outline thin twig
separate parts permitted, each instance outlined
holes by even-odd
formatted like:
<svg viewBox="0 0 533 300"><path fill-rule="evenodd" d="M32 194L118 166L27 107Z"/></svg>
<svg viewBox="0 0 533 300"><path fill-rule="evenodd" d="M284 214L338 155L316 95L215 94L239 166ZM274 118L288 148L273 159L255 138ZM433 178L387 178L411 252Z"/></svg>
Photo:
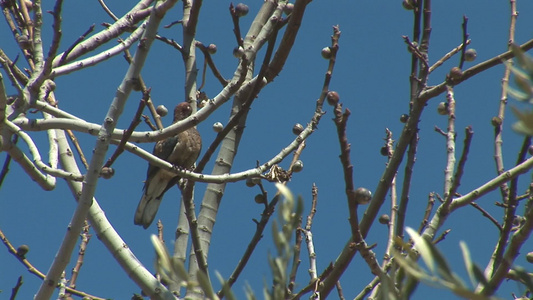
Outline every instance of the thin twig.
<svg viewBox="0 0 533 300"><path fill-rule="evenodd" d="M265 208L261 214L261 218L260 221L253 220L256 224L256 230L244 253L239 262L225 284L227 287L231 287L236 281L249 260L258 243L263 236L264 230L279 200L279 194L276 194L272 200L266 206L265 202ZM291 165L298 160L302 151L305 147L305 143L302 143L294 153L293 161ZM221 299L225 293L224 288L223 288L216 293ZM267 193L260 184L260 187L265 200L268 194ZM295 268L295 264L293 264L293 268ZM287 182L283 183L286 184Z"/></svg>
<svg viewBox="0 0 533 300"><path fill-rule="evenodd" d="M54 6L54 11L49 11L53 16L54 21L52 25L53 31L52 43L51 44L43 67L42 72L39 76L43 78L37 82L42 82L35 86L40 86L41 84L51 72L53 65L53 61L58 51L62 36L62 30L61 26L62 22L62 16L61 16L63 0L57 0Z"/></svg>
<svg viewBox="0 0 533 300"><path fill-rule="evenodd" d="M276 194L265 209L261 214L261 218L259 222L256 221L256 230L245 251L239 262L235 268L230 276L225 283L226 287L231 287L236 281L249 260L258 243L261 239L263 237L263 233L270 218L274 211L275 207L280 199L280 195ZM225 294L225 289L221 288L217 293L219 298L223 298Z"/></svg>
<svg viewBox="0 0 533 300"><path fill-rule="evenodd" d="M115 21L119 20L118 19L118 18L107 6L104 1L105 0L98 0L98 1L106 13Z"/></svg>
<svg viewBox="0 0 533 300"><path fill-rule="evenodd" d="M423 65L429 69L429 65L426 57L419 49L416 45L411 42L408 36L402 36L402 39L403 37L405 43L407 44L410 51L415 55L416 55L419 60L422 61Z"/></svg>
<svg viewBox="0 0 533 300"><path fill-rule="evenodd" d="M467 27L468 23L468 19L464 14L463 19L462 28L463 44L462 42L463 45L467 43L469 35L468 32ZM466 47L463 47L461 50L461 55L460 59L459 68L462 69L465 61L465 57Z"/></svg>
<svg viewBox="0 0 533 300"><path fill-rule="evenodd" d="M515 57L514 53L509 50L476 65L468 69L463 71L462 76L453 80L452 84L457 85L482 72ZM449 80L445 80L445 81L435 86L428 87L421 92L418 98L420 101L424 103L446 91L446 85L450 84ZM519 47L526 52L533 48L533 39L531 39Z"/></svg>
<svg viewBox="0 0 533 300"><path fill-rule="evenodd" d="M287 287L288 293L290 295L293 293L296 282L296 277L301 260L300 258L302 239L303 241L303 231L301 227L302 223L302 219L300 217L299 224L300 224L295 233L295 241L293 257L291 270L289 274L289 283Z"/></svg>
<svg viewBox="0 0 533 300"><path fill-rule="evenodd" d="M485 295L492 295L498 288L506 277L513 263L519 254L522 247L528 239L533 229L533 209L530 208L524 216L525 220L524 224L512 235L507 248L502 258L501 262L494 271L488 283L483 287L482 294Z"/></svg>
<svg viewBox="0 0 533 300"><path fill-rule="evenodd" d="M409 201L409 197L414 166L416 160L416 156L419 138L418 133L415 133L408 148L407 153L407 162L405 166L403 183L402 188L401 197L398 209L398 215L396 227L396 231L395 235L399 237L403 238L404 234L403 233L406 215L407 208Z"/></svg>
<svg viewBox="0 0 533 300"><path fill-rule="evenodd" d="M423 230L424 230L428 223L429 218L432 210L434 206L435 200L435 192L431 192L428 197L428 200L425 212L423 218L423 219L417 232L421 234Z"/></svg>
<svg viewBox="0 0 533 300"><path fill-rule="evenodd" d="M217 146L213 147L213 145L218 145L217 142L221 142L225 136L229 133L240 120L241 116L248 111L249 108L261 90L265 70L273 51L277 30L275 30L272 36L269 40L267 50L265 54L264 61L259 73L257 76L258 80L256 81L252 91L240 109L230 120L222 132L220 132L210 146L210 149L213 149L213 153ZM207 274L207 264L201 248L201 244L198 233L198 223L196 219L194 208L194 204L192 200L192 193L195 182L188 179L182 194L191 233L192 241L199 269ZM201 172L207 161L203 164L205 158L211 158L206 153L195 169L194 172ZM223 290L218 292L223 294ZM230 284L228 279L228 284Z"/></svg>
<svg viewBox="0 0 533 300"><path fill-rule="evenodd" d="M509 60L508 63L504 64L504 72L502 78L502 87L497 116L493 117L492 124L494 127L494 158L497 174L499 175L504 172L504 164L502 147L503 139L504 118L508 99L509 80L513 63L513 60ZM505 226L506 220L504 219L504 225L500 227L500 238L491 258L486 267L484 273L487 278L490 278L503 254L503 249L500 247L503 243L502 239L505 235L505 243L507 243L508 233L504 232L510 228ZM510 20L508 42L509 40L508 49L515 41L515 31L518 14L515 1L510 1ZM500 185L500 193L504 202L510 198L510 192L508 184L507 183ZM506 214L504 218L508 218Z"/></svg>
<svg viewBox="0 0 533 300"><path fill-rule="evenodd" d="M143 78L140 74L135 83L137 87L143 94L144 105L148 106L149 109L156 124L158 129L162 130L164 127L161 120L161 116L157 112L155 108L151 97L150 98L150 93L151 89L148 88L145 83ZM131 64L133 58L132 57L129 50L127 48L124 52L124 57L129 64ZM133 133L133 129L132 131L128 133L129 137ZM150 128L154 128L149 123Z"/></svg>
<svg viewBox="0 0 533 300"><path fill-rule="evenodd" d="M316 210L317 202L318 198L317 196L318 190L315 185L313 185L312 192L312 205L311 210L307 218L306 224L303 232L306 238L306 242L309 255L309 269L310 279L313 280L317 279L317 256L314 248L313 237L311 230L312 223Z"/></svg>
<svg viewBox="0 0 533 300"><path fill-rule="evenodd" d="M300 290L297 294L290 298L292 300L296 299L300 299L303 295L315 289L317 285L317 283L323 282L326 278L328 278L333 270L333 265L329 264L318 278L316 281L312 281L306 286Z"/></svg>
<svg viewBox="0 0 533 300"><path fill-rule="evenodd" d="M65 64L66 60L66 59L72 50L80 43L85 39L87 35L93 31L95 27L95 24L94 24L90 26L88 30L87 30L70 46L67 49L62 55L57 65L58 66ZM98 0L101 1L103 0Z"/></svg>
<svg viewBox="0 0 533 300"><path fill-rule="evenodd" d="M470 126L465 127L465 137L464 141L463 150L453 179L453 183L450 189L449 196L450 198L456 195L457 190L460 185L462 176L464 172L464 168L467 160L473 135L474 132Z"/></svg>
<svg viewBox="0 0 533 300"><path fill-rule="evenodd" d="M391 250L394 244L393 238L396 236L396 230L398 215L398 208L396 186L396 176L391 183L391 201L389 221L387 225L388 227L388 231L387 244L382 265L383 268L387 264L390 259L391 255ZM388 129L386 129L386 137L385 139L386 143L385 147L387 148L388 156L389 161L392 156L394 151L393 147L394 141L392 138L392 132Z"/></svg>
<svg viewBox="0 0 533 300"><path fill-rule="evenodd" d="M23 281L22 276L19 276L16 283L15 287L12 288L12 294L11 292L10 300L15 300L18 292L23 283Z"/></svg>
<svg viewBox="0 0 533 300"><path fill-rule="evenodd" d="M196 46L201 50L204 56L205 61L209 66L213 74L218 80L222 86L225 86L230 82L224 78L214 63L214 62L210 53L209 52L207 47L200 42L196 42ZM201 90L201 88L198 89Z"/></svg>
<svg viewBox="0 0 533 300"><path fill-rule="evenodd" d="M352 236L354 243L353 247L358 250L365 261L368 265L372 273L377 276L385 276L377 261L374 253L364 239L359 227L357 212L359 204L356 198L356 194L353 181L353 166L350 159L350 145L348 142L346 134L346 125L350 112L347 108L343 114L342 110L342 106L339 102L335 108L334 112L335 116L334 120L337 130L338 138L341 150L340 158L343 170L349 214L349 220Z"/></svg>
<svg viewBox="0 0 533 300"><path fill-rule="evenodd" d="M68 63L79 57L92 51L101 46L109 41L118 37L123 33L131 30L133 25L147 18L153 9L149 6L153 0L140 0L131 10L127 12L116 22L109 27L76 44L74 48L70 52L64 60L63 57L63 53L59 54L54 60L53 67L58 67L59 61L63 61L63 63Z"/></svg>
<svg viewBox="0 0 533 300"><path fill-rule="evenodd" d="M366 285L356 297L354 297L354 300L362 300L371 292L380 284L380 280L379 277L376 276L370 283Z"/></svg>
<svg viewBox="0 0 533 300"><path fill-rule="evenodd" d="M449 234L450 231L451 233L451 229L448 229L444 230L442 234L436 238L433 242L435 244L437 244L442 241L446 238L447 234Z"/></svg>
<svg viewBox="0 0 533 300"><path fill-rule="evenodd" d="M483 216L487 217L492 223L496 225L500 232L504 229L503 228L494 217L493 217L484 209L476 203L472 201L471 206L472 206L481 212Z"/></svg>
<svg viewBox="0 0 533 300"><path fill-rule="evenodd" d="M239 22L239 16L237 16L233 3L230 3L229 9L232 20L234 27L233 31L237 42L237 44L239 47L243 47L243 40L241 34Z"/></svg>
<svg viewBox="0 0 533 300"><path fill-rule="evenodd" d="M39 271L36 267L32 265L26 257L17 253L17 249L15 249L8 239L4 234L2 230L0 230L0 238L4 244L7 248L8 252L9 252L19 260L26 268L29 272L35 275L42 280L45 278L45 274ZM106 300L103 298L97 297L75 289L66 286L66 290L70 293L79 296L97 300Z"/></svg>
<svg viewBox="0 0 533 300"><path fill-rule="evenodd" d="M87 246L92 236L89 232L90 226L86 219L81 235L81 242L79 248L78 259L75 266L72 270L72 278L71 276L69 287L74 289L76 286L77 279L79 275L81 268L83 264Z"/></svg>
<svg viewBox="0 0 533 300"><path fill-rule="evenodd" d="M341 286L340 281L337 281L336 286L337 292L340 300L344 300L345 298L343 294L343 291Z"/></svg>
<svg viewBox="0 0 533 300"><path fill-rule="evenodd" d="M495 252L493 258L493 269L496 270L502 261L504 253L508 244L508 240L512 230L515 217L516 210L518 205L516 198L518 182L518 176L511 180L509 187L509 191L508 198L503 200L506 205L504 217L502 228ZM531 137L527 135L524 139L523 143L518 155L516 163L517 166L524 162L527 154L528 153L528 149L531 144Z"/></svg>
<svg viewBox="0 0 533 300"><path fill-rule="evenodd" d="M146 115L143 114L141 117L142 117L145 123L148 126L154 131L157 130L157 127L151 123L150 117Z"/></svg>
<svg viewBox="0 0 533 300"><path fill-rule="evenodd" d="M454 48L431 66L429 69L429 73L433 72L434 70L440 66L454 55L460 51L465 47L465 44L467 45L471 44L471 40L467 40L466 43L464 44L461 44L455 48Z"/></svg>
<svg viewBox="0 0 533 300"><path fill-rule="evenodd" d="M77 152L79 156L81 161L85 167L87 170L88 168L88 163L82 150L78 140L71 129L66 130L66 131Z"/></svg>
<svg viewBox="0 0 533 300"><path fill-rule="evenodd" d="M263 80L265 72L272 55L278 30L276 28L273 32L268 42L267 50L264 57L262 66L256 78L256 80L252 90L248 97L244 102L239 111L231 118L222 131L218 133L216 137L211 144L195 169L196 172L201 172L212 156L219 145L230 131L238 124L241 117L247 112L263 86ZM243 82L246 76L242 75L242 80ZM246 61L243 60L243 64L247 65Z"/></svg>
<svg viewBox="0 0 533 300"><path fill-rule="evenodd" d="M131 134L135 129L141 122L141 116L147 101L150 97L150 89L148 89L143 92L143 98L139 101L139 105L135 114L129 126L120 142L115 150L115 151L107 161L103 167L111 167L115 161L124 151L124 147L129 138L130 138Z"/></svg>
<svg viewBox="0 0 533 300"><path fill-rule="evenodd" d="M454 91L452 86L447 86L447 94L446 92L448 119L448 124L446 136L446 141L447 159L445 168L444 173L444 202L445 208L450 205L454 195L451 191L452 187L454 183L453 177L453 173L455 169L456 159L455 154L456 156L456 145L455 140L456 136L455 127L455 102Z"/></svg>
<svg viewBox="0 0 533 300"><path fill-rule="evenodd" d="M2 186L3 182L7 175L10 169L9 168L12 159L11 155L7 155L3 165L2 169L0 173L0 187ZM14 135L12 140L12 144L15 145L17 144L18 140L18 135Z"/></svg>

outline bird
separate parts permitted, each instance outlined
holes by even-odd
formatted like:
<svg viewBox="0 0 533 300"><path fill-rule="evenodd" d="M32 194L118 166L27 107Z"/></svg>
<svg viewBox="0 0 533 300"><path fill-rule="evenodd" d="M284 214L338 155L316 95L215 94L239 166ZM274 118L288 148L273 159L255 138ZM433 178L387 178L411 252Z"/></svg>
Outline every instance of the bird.
<svg viewBox="0 0 533 300"><path fill-rule="evenodd" d="M179 182L180 177L174 173L156 166L149 164L146 178L143 189L143 193L136 210L134 218L134 224L142 226L146 229L150 226L154 219L158 210L159 206L166 191ZM202 145L201 137L195 126L188 129L173 136L157 142L155 145L152 153L157 157L184 169L190 169L196 161L201 151ZM186 102L182 102L175 107L174 112L173 124L190 116L192 112L192 108L190 104Z"/></svg>

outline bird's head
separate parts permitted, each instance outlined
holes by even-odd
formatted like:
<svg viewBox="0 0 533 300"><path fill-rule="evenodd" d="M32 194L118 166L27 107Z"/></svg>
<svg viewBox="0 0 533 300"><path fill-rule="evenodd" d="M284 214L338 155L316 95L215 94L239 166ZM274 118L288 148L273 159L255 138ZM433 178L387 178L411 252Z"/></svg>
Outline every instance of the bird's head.
<svg viewBox="0 0 533 300"><path fill-rule="evenodd" d="M188 102L182 102L175 107L174 112L174 119L173 121L174 123L178 121L183 120L190 116L192 112L192 108Z"/></svg>

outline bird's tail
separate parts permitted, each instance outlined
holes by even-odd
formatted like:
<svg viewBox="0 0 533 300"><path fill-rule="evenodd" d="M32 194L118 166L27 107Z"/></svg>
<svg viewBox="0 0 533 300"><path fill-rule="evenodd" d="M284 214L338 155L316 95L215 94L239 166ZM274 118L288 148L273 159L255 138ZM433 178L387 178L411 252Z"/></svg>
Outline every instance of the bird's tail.
<svg viewBox="0 0 533 300"><path fill-rule="evenodd" d="M149 227L153 221L156 215L161 202L162 198L164 194L174 183L175 179L170 179L163 177L160 173L156 173L155 176L146 182L143 191L143 195L137 207L134 218L134 224L138 225L142 225L145 229Z"/></svg>
<svg viewBox="0 0 533 300"><path fill-rule="evenodd" d="M145 229L149 227L153 221L157 213L159 206L161 202L161 198L157 198L152 195L148 195L147 193L144 193L137 207L134 218L134 225L142 225Z"/></svg>

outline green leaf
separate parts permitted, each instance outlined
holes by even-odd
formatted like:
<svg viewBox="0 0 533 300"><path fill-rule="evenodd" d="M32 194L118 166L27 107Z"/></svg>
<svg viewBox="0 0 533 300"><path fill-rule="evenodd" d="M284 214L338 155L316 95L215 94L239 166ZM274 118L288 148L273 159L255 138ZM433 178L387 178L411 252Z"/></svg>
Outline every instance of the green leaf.
<svg viewBox="0 0 533 300"><path fill-rule="evenodd" d="M173 267L174 274L176 275L184 281L189 281L189 276L187 270L186 270L182 260L176 257L172 257L171 259Z"/></svg>
<svg viewBox="0 0 533 300"><path fill-rule="evenodd" d="M203 271L199 270L198 270L196 274L197 274L198 284L199 282L200 287L204 292L205 295L210 299L214 300L218 300L219 299L213 289L210 281L208 277Z"/></svg>
<svg viewBox="0 0 533 300"><path fill-rule="evenodd" d="M222 289L224 293L224 296L229 300L236 300L236 298L228 283L217 270L215 273L215 274L222 286ZM253 296L253 291L252 294Z"/></svg>
<svg viewBox="0 0 533 300"><path fill-rule="evenodd" d="M486 300L493 299L492 297L479 294L464 288L452 288L451 290L457 295L462 297L463 298L471 300Z"/></svg>
<svg viewBox="0 0 533 300"><path fill-rule="evenodd" d="M525 70L531 74L533 74L533 59L528 55L516 44L511 44L511 51L514 53L517 60L520 66Z"/></svg>
<svg viewBox="0 0 533 300"><path fill-rule="evenodd" d="M513 269L516 273L521 281L530 291L533 291L533 279L532 277L524 268L520 267L514 267Z"/></svg>
<svg viewBox="0 0 533 300"><path fill-rule="evenodd" d="M531 98L527 94L523 92L518 90L511 87L508 87L508 94L512 97L519 101L529 101L530 99Z"/></svg>
<svg viewBox="0 0 533 300"><path fill-rule="evenodd" d="M478 282L485 286L488 284L488 281L485 276L483 272L478 266L474 264L472 270L475 277Z"/></svg>
<svg viewBox="0 0 533 300"><path fill-rule="evenodd" d="M288 187L280 183L276 183L275 185L276 187L283 196L288 200L290 200L290 202L294 202L294 198L292 193Z"/></svg>
<svg viewBox="0 0 533 300"><path fill-rule="evenodd" d="M275 183L276 187L279 191L285 198L285 200L281 204L280 210L279 211L283 221L286 222L290 222L291 218L292 210L294 203L294 197L292 193L289 188L284 185L280 183Z"/></svg>
<svg viewBox="0 0 533 300"><path fill-rule="evenodd" d="M249 300L256 300L255 294L253 290L250 285L246 282L245 285L245 290L246 298ZM267 299L266 296L265 299Z"/></svg>
<svg viewBox="0 0 533 300"><path fill-rule="evenodd" d="M434 259L431 252L432 252L428 245L427 241L421 236L413 229L409 227L406 227L406 231L410 236L414 243L414 246L416 250L417 250L424 261L429 270L434 274L435 272L435 268Z"/></svg>
<svg viewBox="0 0 533 300"><path fill-rule="evenodd" d="M531 97L533 93L532 91L531 80L530 76L526 73L516 68L512 67L511 66L511 70L513 73L515 82L521 91L525 93L528 97L529 98Z"/></svg>
<svg viewBox="0 0 533 300"><path fill-rule="evenodd" d="M437 265L439 273L446 281L452 282L457 285L463 285L462 281L457 278L453 273L450 268L446 260L442 254L438 249L433 243L426 240L427 245L431 252L433 258Z"/></svg>
<svg viewBox="0 0 533 300"><path fill-rule="evenodd" d="M423 271L416 262L412 261L411 259L407 259L404 257L398 252L394 250L393 251L394 259L397 264L401 267L410 275L420 281L424 279L429 276L425 273Z"/></svg>
<svg viewBox="0 0 533 300"><path fill-rule="evenodd" d="M468 247L464 241L460 241L460 246L462 253L466 269L471 282L472 286L476 285L474 272L473 269L473 265Z"/></svg>
<svg viewBox="0 0 533 300"><path fill-rule="evenodd" d="M176 277L172 275L173 266L168 251L164 245L157 236L152 234L150 237L155 250L156 254L155 268L160 275L167 281L174 281Z"/></svg>
<svg viewBox="0 0 533 300"><path fill-rule="evenodd" d="M513 130L526 135L533 135L533 112L529 111L521 111L516 108L512 106L511 107L512 111L519 120L519 122L516 122L513 126Z"/></svg>

